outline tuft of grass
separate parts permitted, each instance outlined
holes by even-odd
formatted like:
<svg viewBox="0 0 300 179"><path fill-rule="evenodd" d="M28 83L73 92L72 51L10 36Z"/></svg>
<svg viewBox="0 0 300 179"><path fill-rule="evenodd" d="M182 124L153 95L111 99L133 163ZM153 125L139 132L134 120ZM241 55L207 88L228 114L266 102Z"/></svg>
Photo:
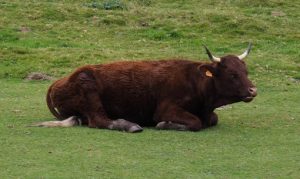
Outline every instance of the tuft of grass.
<svg viewBox="0 0 300 179"><path fill-rule="evenodd" d="M179 39L183 37L182 33L175 29L163 28L150 28L152 29L147 29L142 31L141 34L145 34L142 36L151 40L160 40L175 39Z"/></svg>
<svg viewBox="0 0 300 179"><path fill-rule="evenodd" d="M17 35L16 30L10 29L3 29L1 30L0 28L0 40L3 42L14 42L19 40L19 36Z"/></svg>

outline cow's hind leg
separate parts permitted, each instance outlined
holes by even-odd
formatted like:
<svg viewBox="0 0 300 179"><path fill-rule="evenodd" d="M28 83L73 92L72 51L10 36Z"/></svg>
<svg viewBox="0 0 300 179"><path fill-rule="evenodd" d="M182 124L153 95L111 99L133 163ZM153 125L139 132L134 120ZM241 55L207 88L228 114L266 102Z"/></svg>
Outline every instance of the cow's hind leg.
<svg viewBox="0 0 300 179"><path fill-rule="evenodd" d="M143 129L143 128L139 126L139 125L128 121L123 119L119 119L111 121L110 125L107 127L110 129L124 131L133 133L137 132L141 132Z"/></svg>
<svg viewBox="0 0 300 179"><path fill-rule="evenodd" d="M80 113L87 118L88 122L88 126L91 128L99 128L116 130L130 132L134 133L135 132L141 132L143 129L137 124L127 121L123 119L112 120L108 117L104 108L102 102L101 98L99 94L101 90L101 86L98 85L96 81L97 81L92 71L88 69L85 69L77 74L77 79L80 83L79 87L84 95L83 104L79 104Z"/></svg>
<svg viewBox="0 0 300 179"><path fill-rule="evenodd" d="M112 120L106 117L107 116L102 114L104 113L97 113L93 115L88 114L88 126L91 128L98 128L116 130L123 131L133 133L139 132L143 131L143 128L138 125L138 124L130 122L126 120L122 119Z"/></svg>
<svg viewBox="0 0 300 179"><path fill-rule="evenodd" d="M107 127L110 129L118 130L122 131L133 132L133 133L135 132L139 132L143 131L143 128L139 126L139 125L128 121L123 119L116 119L118 120L113 120L109 126Z"/></svg>

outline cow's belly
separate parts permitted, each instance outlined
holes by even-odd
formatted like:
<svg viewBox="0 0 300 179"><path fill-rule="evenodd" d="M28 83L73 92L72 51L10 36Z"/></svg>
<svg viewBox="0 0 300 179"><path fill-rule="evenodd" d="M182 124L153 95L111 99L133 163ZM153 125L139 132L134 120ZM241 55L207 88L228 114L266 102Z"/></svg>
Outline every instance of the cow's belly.
<svg viewBox="0 0 300 179"><path fill-rule="evenodd" d="M143 96L135 97L137 96L124 95L126 96L115 96L110 98L108 97L104 98L102 101L104 108L107 113L108 117L112 119L120 119L120 118L128 120L132 122L134 122L144 126L151 126L155 125L154 120L153 122L153 117L156 107L154 100L149 100L147 97Z"/></svg>

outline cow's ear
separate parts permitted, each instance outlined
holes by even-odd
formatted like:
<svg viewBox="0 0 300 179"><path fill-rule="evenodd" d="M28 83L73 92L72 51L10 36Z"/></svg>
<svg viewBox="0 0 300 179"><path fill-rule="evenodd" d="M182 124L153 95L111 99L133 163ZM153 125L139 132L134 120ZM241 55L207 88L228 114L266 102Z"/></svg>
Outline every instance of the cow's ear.
<svg viewBox="0 0 300 179"><path fill-rule="evenodd" d="M216 72L215 68L209 64L202 64L204 65L199 65L198 68L200 72L203 76L209 77L211 78L215 76Z"/></svg>

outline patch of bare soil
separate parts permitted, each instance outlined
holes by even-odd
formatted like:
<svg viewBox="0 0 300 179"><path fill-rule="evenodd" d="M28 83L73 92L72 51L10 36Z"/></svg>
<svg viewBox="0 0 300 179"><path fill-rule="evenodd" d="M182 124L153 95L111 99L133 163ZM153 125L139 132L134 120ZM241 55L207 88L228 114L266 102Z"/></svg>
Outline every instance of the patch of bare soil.
<svg viewBox="0 0 300 179"><path fill-rule="evenodd" d="M31 31L32 30L28 27L25 27L23 26L19 28L19 31L23 33L27 33Z"/></svg>
<svg viewBox="0 0 300 179"><path fill-rule="evenodd" d="M39 72L33 72L29 74L28 74L26 78L24 79L27 80L31 81L46 80L53 80L54 78L46 74Z"/></svg>
<svg viewBox="0 0 300 179"><path fill-rule="evenodd" d="M274 17L281 17L286 15L284 12L280 11L272 11L271 15Z"/></svg>

